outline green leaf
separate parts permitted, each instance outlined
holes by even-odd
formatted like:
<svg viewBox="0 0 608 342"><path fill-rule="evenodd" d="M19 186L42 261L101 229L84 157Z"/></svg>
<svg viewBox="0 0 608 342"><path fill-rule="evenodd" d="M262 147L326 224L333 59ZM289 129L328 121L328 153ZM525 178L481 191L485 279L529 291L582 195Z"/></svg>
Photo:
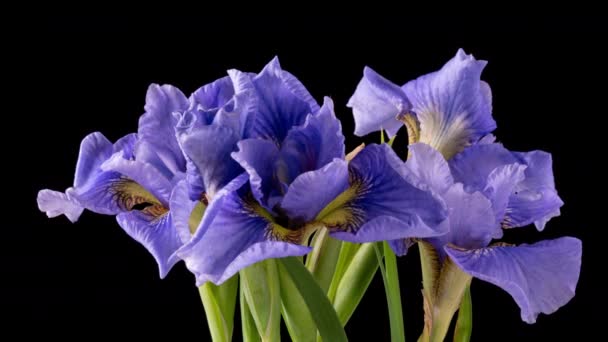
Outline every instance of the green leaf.
<svg viewBox="0 0 608 342"><path fill-rule="evenodd" d="M334 307L342 325L346 325L349 319L358 305L372 280L379 266L374 249L374 243L364 243L358 249L344 274L336 291L336 295L334 301Z"/></svg>
<svg viewBox="0 0 608 342"><path fill-rule="evenodd" d="M316 341L316 333L317 329L314 321L306 305L305 301L300 294L295 284L282 263L277 263L279 273L282 309L282 313L284 320L292 341L299 342L312 342Z"/></svg>
<svg viewBox="0 0 608 342"><path fill-rule="evenodd" d="M303 299L316 325L320 335L324 341L335 342L347 341L347 338L334 309L324 293L310 273L298 259L291 257L279 259L283 265L286 272L291 278Z"/></svg>
<svg viewBox="0 0 608 342"><path fill-rule="evenodd" d="M252 265L240 271L241 282L246 300L258 332L264 342L276 341L280 341L280 323L281 317L280 312L281 308L280 291L280 287L277 267L274 259L268 259Z"/></svg>
<svg viewBox="0 0 608 342"><path fill-rule="evenodd" d="M340 252L330 287L328 292L328 296L329 300L333 303L335 298L338 287L343 276L351 262L354 256L359 249L362 244L357 244L343 241L340 250Z"/></svg>
<svg viewBox="0 0 608 342"><path fill-rule="evenodd" d="M316 234L313 243L313 251L307 256L306 265L307 268L315 278L323 291L327 293L335 271L336 265L340 252L341 241L330 237L329 232L326 228L321 228Z"/></svg>
<svg viewBox="0 0 608 342"><path fill-rule="evenodd" d="M470 285L466 287L460 306L458 313L458 318L456 324L453 342L469 342L471 337L472 331L472 302L470 290Z"/></svg>
<svg viewBox="0 0 608 342"><path fill-rule="evenodd" d="M396 256L387 242L384 242L384 256L386 273L385 276L385 289L389 313L391 336L391 341L395 342L400 341L405 341L404 325L403 318L400 290L398 271Z"/></svg>
<svg viewBox="0 0 608 342"><path fill-rule="evenodd" d="M208 324L213 341L230 341L232 337L234 313L238 286L238 276L234 276L221 285L217 286L208 282L199 287L199 293L204 306Z"/></svg>
<svg viewBox="0 0 608 342"><path fill-rule="evenodd" d="M244 342L257 342L261 341L259 334L255 325L255 322L251 314L246 298L245 298L243 286L241 284L240 289L240 303L241 313L242 333Z"/></svg>

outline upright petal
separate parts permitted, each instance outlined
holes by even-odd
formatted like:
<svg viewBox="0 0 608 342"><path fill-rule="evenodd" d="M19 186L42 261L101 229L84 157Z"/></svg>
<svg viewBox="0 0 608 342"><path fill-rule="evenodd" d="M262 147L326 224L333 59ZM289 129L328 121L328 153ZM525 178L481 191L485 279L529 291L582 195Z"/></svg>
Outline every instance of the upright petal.
<svg viewBox="0 0 608 342"><path fill-rule="evenodd" d="M243 182L242 176L235 180L241 183L240 189L230 191L222 190L210 206L193 240L178 251L178 255L185 261L188 269L196 275L197 286L209 281L217 284L221 284L241 269L256 262L269 258L305 255L311 248L290 242L290 237L280 233L290 234L292 232L275 224L269 214L250 195L248 183Z"/></svg>
<svg viewBox="0 0 608 342"><path fill-rule="evenodd" d="M191 105L199 106L203 110L218 109L224 106L235 94L234 88L230 77L226 76L203 86L198 89L191 95L190 100Z"/></svg>
<svg viewBox="0 0 608 342"><path fill-rule="evenodd" d="M441 254L444 245L451 244L459 247L468 249L486 247L493 238L500 237L502 232L499 224L496 222L491 202L480 192L469 193L465 191L461 183L456 183L449 188L442 196L448 207L449 213L448 219L449 221L449 231L447 234L433 238L430 241Z"/></svg>
<svg viewBox="0 0 608 342"><path fill-rule="evenodd" d="M262 138L272 140L279 144L283 141L292 127L302 125L307 115L316 112L319 107L301 83L291 75L282 70L277 58L274 58L252 81L258 96L258 111L246 135L252 138Z"/></svg>
<svg viewBox="0 0 608 342"><path fill-rule="evenodd" d="M504 223L506 227L518 227L527 225L533 222L538 230L543 230L546 222L552 218L560 215L560 207L564 204L558 195L555 186L552 168L552 159L551 154L541 151L533 151L526 153L516 152L515 155L520 161L528 166L525 172L525 179L519 183L514 192L509 199L509 207Z"/></svg>
<svg viewBox="0 0 608 342"><path fill-rule="evenodd" d="M440 226L446 216L445 208L442 202L434 197L431 193L419 189L407 180L412 177L397 155L386 145L369 145L358 154L349 164L349 188L340 195L329 205L334 209L319 219L333 230L332 235L340 239L356 242L390 240L400 238L437 236L445 233L444 226Z"/></svg>
<svg viewBox="0 0 608 342"><path fill-rule="evenodd" d="M204 212L205 204L199 200L191 200L189 197L188 188L188 184L186 180L181 180L174 188L171 195L170 204L170 208L173 225L182 243L186 243L190 241L195 230L198 226ZM198 216L200 213L200 219Z"/></svg>
<svg viewBox="0 0 608 342"><path fill-rule="evenodd" d="M395 118L400 114L405 114L411 109L411 105L403 90L377 73L369 67L365 67L363 77L359 83L354 93L347 103L348 107L352 108L355 122L355 135L360 136L383 129L387 130L390 137L394 136L403 124Z"/></svg>
<svg viewBox="0 0 608 342"><path fill-rule="evenodd" d="M238 142L238 151L232 153L232 158L248 173L252 191L254 196L262 205L267 206L267 202L275 187L274 168L279 152L276 145L272 141L260 139L246 139Z"/></svg>
<svg viewBox="0 0 608 342"><path fill-rule="evenodd" d="M144 246L152 255L158 264L159 268L160 277L164 278L173 265L179 260L173 253L183 244L172 224L171 214L165 209L149 207L141 211L133 211L122 213L116 216L119 224L127 233L130 236Z"/></svg>
<svg viewBox="0 0 608 342"><path fill-rule="evenodd" d="M492 207L495 214L496 222L501 223L505 220L506 213L510 198L514 192L516 188L525 178L524 173L527 165L516 164L509 164L498 167L489 174L486 186L483 192L492 203Z"/></svg>
<svg viewBox="0 0 608 342"><path fill-rule="evenodd" d="M331 99L326 97L323 106L317 114L308 116L303 126L297 127L290 131L282 144L280 153L277 173L280 177L280 181L288 185L299 175L305 172L318 169L329 163L335 158L344 158L345 150L344 139L340 122L335 116Z"/></svg>
<svg viewBox="0 0 608 342"><path fill-rule="evenodd" d="M180 90L169 85L160 86L155 84L151 84L146 95L145 113L140 117L138 131L139 139L153 145L155 150L160 158L168 168L174 173L185 170L185 161L175 137L174 128L178 120L171 114L174 112L181 112L187 109L189 105L188 100ZM137 158L142 161L146 161L141 158Z"/></svg>
<svg viewBox="0 0 608 342"><path fill-rule="evenodd" d="M439 194L442 194L450 188L454 182L449 165L441 154L429 145L422 143L417 143L408 146L411 154L406 163L406 167L417 177L420 179L420 182Z"/></svg>
<svg viewBox="0 0 608 342"><path fill-rule="evenodd" d="M202 183L209 197L213 197L217 191L231 180L242 172L241 167L231 158L231 154L236 148L236 144L239 139L235 132L226 127L214 125L200 127L189 131L187 130L177 134L184 153L192 162L196 167L201 175Z"/></svg>
<svg viewBox="0 0 608 342"><path fill-rule="evenodd" d="M496 128L496 124L491 115L491 93L487 84L480 81L480 76L487 62L475 60L472 55L466 55L461 48L453 59L449 61L438 71L420 77L404 85L403 90L410 101L420 123L420 141L428 144L439 150L445 157L449 158Z"/></svg>
<svg viewBox="0 0 608 342"><path fill-rule="evenodd" d="M472 190L482 191L486 187L488 180L488 176L497 168L505 165L518 164L518 159L509 151L500 144L495 143L491 144L478 144L470 146L450 160L449 163L455 181L463 183Z"/></svg>
<svg viewBox="0 0 608 342"><path fill-rule="evenodd" d="M114 153L112 144L102 133L96 132L88 135L81 142L74 181L74 187L79 188L88 187L102 171L100 166Z"/></svg>
<svg viewBox="0 0 608 342"><path fill-rule="evenodd" d="M468 251L447 247L445 249L450 258L464 271L473 276L496 285L508 292L514 299L521 309L521 319L528 323L534 323L539 313L551 314L569 301L574 295L580 272L582 245L580 240L568 237L558 239L544 241L530 245L525 244L515 247L506 246L486 248Z"/></svg>

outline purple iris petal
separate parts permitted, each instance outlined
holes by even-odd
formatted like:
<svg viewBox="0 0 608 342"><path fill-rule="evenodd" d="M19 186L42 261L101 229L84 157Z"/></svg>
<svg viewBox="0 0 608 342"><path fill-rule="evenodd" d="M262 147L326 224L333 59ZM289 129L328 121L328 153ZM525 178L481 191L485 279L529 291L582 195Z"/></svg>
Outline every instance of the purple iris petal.
<svg viewBox="0 0 608 342"><path fill-rule="evenodd" d="M292 127L302 125L307 115L318 111L319 106L302 84L292 75L281 69L278 58L274 58L258 75L251 79L258 98L256 114L246 136L253 138L262 138L272 140L280 144Z"/></svg>
<svg viewBox="0 0 608 342"><path fill-rule="evenodd" d="M528 323L534 323L539 313L550 314L568 302L574 295L580 272L582 245L580 240L568 237L544 241L530 245L525 244L515 247L491 247L467 251L446 247L445 251L456 264L464 271L475 277L494 284L502 288L512 296L521 309L521 319Z"/></svg>
<svg viewBox="0 0 608 342"><path fill-rule="evenodd" d="M238 151L232 153L232 157L249 175L249 179L254 197L263 205L268 209L273 209L268 206L268 199L275 189L275 166L279 153L276 143L269 140L257 139L245 139L238 142Z"/></svg>
<svg viewBox="0 0 608 342"><path fill-rule="evenodd" d="M481 73L487 62L475 60L471 55L466 55L461 48L453 59L449 61L438 71L420 77L405 84L402 88L410 101L420 123L420 140L438 149L446 156L451 156L495 129L496 124L491 115L491 92L488 85L480 80Z"/></svg>
<svg viewBox="0 0 608 342"><path fill-rule="evenodd" d="M390 137L394 136L403 124L395 118L400 114L405 114L411 109L411 105L404 92L399 87L378 74L372 68L364 67L364 74L353 95L349 100L347 106L352 108L355 122L355 135L362 136L382 129L386 129Z"/></svg>
<svg viewBox="0 0 608 342"><path fill-rule="evenodd" d="M421 188L427 188L439 194L443 194L454 184L454 180L448 164L444 157L436 150L427 144L421 143L418 143L407 146L410 152L410 156L406 162L406 166L420 181Z"/></svg>
<svg viewBox="0 0 608 342"><path fill-rule="evenodd" d="M364 240L371 241L391 240L399 238L420 237L427 237L445 234L445 226L440 224L445 220L446 212L443 203L428 192L415 187L409 180L412 176L397 155L386 145L369 145L358 154L349 164L350 186L354 194L352 199L347 206L350 217L346 223L337 229L343 231L331 233L335 237L349 241L359 242ZM393 224L400 220L401 224Z"/></svg>
<svg viewBox="0 0 608 342"><path fill-rule="evenodd" d="M165 85L161 86L154 84L148 88L146 96L145 114L140 117L138 129L138 136L140 141L152 145L157 158L153 160L149 160L144 157L138 156L136 147L136 158L141 161L147 162L157 166L160 169L159 163L165 167L173 174L184 171L185 165L185 161L175 136L174 128L178 120L173 116L173 112L180 112L187 109L189 105L188 100L180 90L170 85ZM150 153L145 155L149 157Z"/></svg>
<svg viewBox="0 0 608 342"><path fill-rule="evenodd" d="M192 234L190 228L190 218L195 207L199 200L194 201L189 198L188 189L188 184L186 180L181 180L173 189L170 200L170 207L173 225L177 234L182 242L184 244L190 241Z"/></svg>
<svg viewBox="0 0 608 342"><path fill-rule="evenodd" d="M164 209L158 209L165 212L161 214L155 213L149 213L145 210L141 211L132 211L121 213L117 215L117 220L119 224L125 231L130 236L141 244L152 254L159 266L160 277L164 278L173 265L180 259L173 253L183 244L172 224L171 214ZM148 207L150 211L152 207Z"/></svg>
<svg viewBox="0 0 608 342"><path fill-rule="evenodd" d="M261 207L256 207L255 199L249 195L249 188L246 175L238 177L221 190L209 207L192 241L178 251L178 255L185 261L187 266L196 276L197 285L210 281L216 284L220 284L244 267L267 258L271 258L303 255L309 252L311 248L277 240L271 237L273 224L268 217L260 213Z"/></svg>

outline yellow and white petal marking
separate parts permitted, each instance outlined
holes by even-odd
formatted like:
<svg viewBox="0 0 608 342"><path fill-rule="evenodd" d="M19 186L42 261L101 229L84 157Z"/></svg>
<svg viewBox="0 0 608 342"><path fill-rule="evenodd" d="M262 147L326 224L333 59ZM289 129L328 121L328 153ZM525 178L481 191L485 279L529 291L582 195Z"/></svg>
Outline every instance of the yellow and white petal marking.
<svg viewBox="0 0 608 342"><path fill-rule="evenodd" d="M467 119L469 113L463 112L455 115L447 120L443 114L436 108L427 108L417 113L420 124L420 131L419 142L425 143L437 149L447 159L451 158L452 156L461 151L469 144L469 139L471 135L470 123Z"/></svg>
<svg viewBox="0 0 608 342"><path fill-rule="evenodd" d="M356 204L356 200L367 193L370 190L365 185L362 179L354 170L350 170L349 175L349 187L325 207L317 217L317 221L323 224L328 230L336 230L350 232L355 232L364 223L365 215L364 210Z"/></svg>

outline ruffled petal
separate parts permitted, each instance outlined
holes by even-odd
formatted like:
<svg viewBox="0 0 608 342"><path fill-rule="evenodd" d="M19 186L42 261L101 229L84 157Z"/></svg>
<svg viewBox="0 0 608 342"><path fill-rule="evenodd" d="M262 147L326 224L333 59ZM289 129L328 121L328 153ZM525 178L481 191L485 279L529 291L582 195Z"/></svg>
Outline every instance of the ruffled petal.
<svg viewBox="0 0 608 342"><path fill-rule="evenodd" d="M78 202L77 200L69 196L69 191L65 193L45 189L40 191L39 192L37 198L38 207L40 211L45 212L48 217L52 218L63 214L73 223L77 221L84 209Z"/></svg>
<svg viewBox="0 0 608 342"><path fill-rule="evenodd" d="M492 247L468 251L448 247L444 248L450 258L464 271L473 276L496 285L508 292L514 299L521 309L521 319L528 323L534 323L539 313L551 314L569 301L574 295L580 272L582 248L582 244L580 240L568 237L558 239L544 241L530 245L525 244L515 247Z"/></svg>
<svg viewBox="0 0 608 342"><path fill-rule="evenodd" d="M445 157L449 158L496 128L496 124L491 115L491 93L487 84L480 81L480 76L487 62L474 59L472 55L466 55L461 48L453 59L449 61L438 71L420 77L404 85L403 90L410 101L420 123L420 141L429 144L441 152Z"/></svg>
<svg viewBox="0 0 608 342"><path fill-rule="evenodd" d="M421 184L424 184L434 191L440 194L444 193L451 187L454 182L449 165L441 154L429 145L422 143L417 143L408 146L410 152L410 156L406 162L406 166L414 175L420 179Z"/></svg>
<svg viewBox="0 0 608 342"><path fill-rule="evenodd" d="M363 77L359 83L354 93L347 103L348 107L352 108L355 122L355 135L360 136L383 129L387 130L389 137L394 136L402 125L396 116L407 113L411 109L411 105L403 90L377 73L369 67L365 67Z"/></svg>
<svg viewBox="0 0 608 342"><path fill-rule="evenodd" d="M277 160L279 151L276 146L272 141L260 139L246 139L238 142L238 151L232 153L232 158L248 173L252 191L255 198L263 205L267 207L268 198L272 195L275 187L275 177L274 173L276 160Z"/></svg>

